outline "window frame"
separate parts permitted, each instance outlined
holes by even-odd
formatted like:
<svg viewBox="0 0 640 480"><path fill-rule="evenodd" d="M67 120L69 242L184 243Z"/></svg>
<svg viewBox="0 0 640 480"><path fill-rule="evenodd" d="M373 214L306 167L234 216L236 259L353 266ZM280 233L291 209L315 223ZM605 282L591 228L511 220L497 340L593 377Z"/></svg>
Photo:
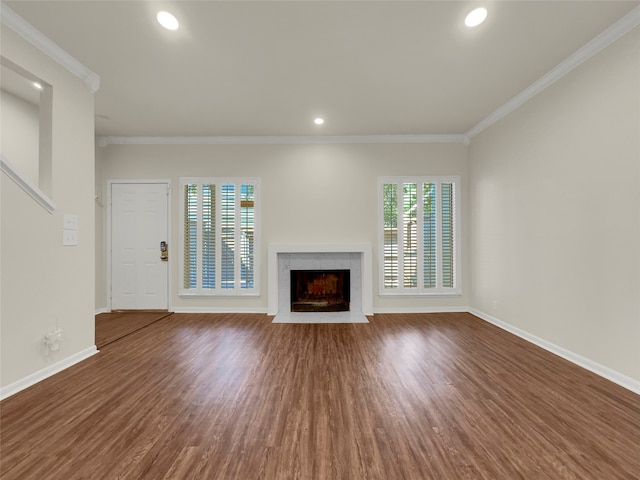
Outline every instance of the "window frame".
<svg viewBox="0 0 640 480"><path fill-rule="evenodd" d="M454 175L444 176L386 176L378 178L378 230L379 296L390 297L415 296L419 297L430 296L446 297L462 295L462 285L461 218L460 214L461 196L461 177ZM436 183L436 249L437 253L436 268L436 287L424 287L423 265L424 258L423 251L423 202L417 202L418 209L416 230L417 236L416 270L418 274L417 286L404 286L401 257L404 251L404 228L400 227L400 221L397 230L397 243L398 247L397 258L397 266L398 270L397 279L398 287L385 287L385 203L384 184L397 184L398 188L397 208L402 212L403 186L407 183L416 184L421 186L415 190L421 190L425 183ZM453 184L453 240L454 244L453 253L453 287L446 287L442 285L443 268L442 253L442 184Z"/></svg>
<svg viewBox="0 0 640 480"><path fill-rule="evenodd" d="M255 297L260 295L260 224L259 220L260 204L259 194L260 190L260 183L259 178L253 177L180 177L180 200L179 279L180 283L179 292L180 297ZM221 288L219 283L222 279L221 266L221 249L219 245L222 211L222 185L235 185L234 204L234 245L241 245L241 196L240 191L241 185L254 185L253 226L253 288L241 288L239 280L241 248L234 249L234 280L235 284L233 288ZM203 269L202 264L203 252L202 219L202 200L203 185L215 185L216 194L215 209L215 236L216 240L215 265L217 282L215 288L206 288L202 286ZM184 287L186 242L185 229L185 187L190 184L196 184L198 188L196 239L196 288L188 288Z"/></svg>

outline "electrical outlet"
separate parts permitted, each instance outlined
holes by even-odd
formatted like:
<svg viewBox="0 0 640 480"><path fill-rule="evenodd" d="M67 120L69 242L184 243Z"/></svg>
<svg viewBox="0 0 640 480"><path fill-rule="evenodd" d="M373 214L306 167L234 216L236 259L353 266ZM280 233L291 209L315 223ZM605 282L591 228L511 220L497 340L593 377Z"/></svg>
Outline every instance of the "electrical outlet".
<svg viewBox="0 0 640 480"><path fill-rule="evenodd" d="M53 352L59 350L60 344L62 340L62 333L61 329L57 328L57 329L50 332L45 335L44 340L45 345L49 351Z"/></svg>
<svg viewBox="0 0 640 480"><path fill-rule="evenodd" d="M63 228L66 230L78 230L78 216L73 214L65 214L64 217L63 224Z"/></svg>

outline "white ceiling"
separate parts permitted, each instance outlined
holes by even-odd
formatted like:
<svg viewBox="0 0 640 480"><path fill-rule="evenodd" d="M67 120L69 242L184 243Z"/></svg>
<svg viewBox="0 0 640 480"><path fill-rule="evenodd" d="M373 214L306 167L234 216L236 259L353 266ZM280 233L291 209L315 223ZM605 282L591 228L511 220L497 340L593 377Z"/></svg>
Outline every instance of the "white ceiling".
<svg viewBox="0 0 640 480"><path fill-rule="evenodd" d="M637 6L637 1L267 1L5 1L16 13L101 77L101 86L96 95L96 132L102 136L229 136L396 135L463 134ZM463 26L464 15L480 4L489 9L488 21L473 30ZM182 27L173 33L159 27L154 14L162 8L176 14ZM326 117L326 124L317 128L312 121L315 116Z"/></svg>

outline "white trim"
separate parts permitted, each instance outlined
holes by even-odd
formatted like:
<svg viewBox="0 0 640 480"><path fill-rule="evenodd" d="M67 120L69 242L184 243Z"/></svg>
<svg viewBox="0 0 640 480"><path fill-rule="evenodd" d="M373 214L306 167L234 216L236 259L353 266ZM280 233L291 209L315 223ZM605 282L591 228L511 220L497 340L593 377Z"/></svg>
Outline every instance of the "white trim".
<svg viewBox="0 0 640 480"><path fill-rule="evenodd" d="M468 147L472 138L518 108L524 103L636 27L640 25L640 6L638 6L574 53L538 80L483 119L464 134L385 135L325 136L244 136L192 137L106 136L98 137L97 143L101 148L112 144L127 145L137 144L182 145L223 144L263 144L366 143L461 143ZM77 60L19 16L3 2L0 9L0 22L20 35L69 71L83 80L91 93L95 93L100 87L100 77Z"/></svg>
<svg viewBox="0 0 640 480"><path fill-rule="evenodd" d="M172 210L172 185L170 179L116 179L114 180L107 180L107 217L106 240L107 256L106 260L107 274L106 297L107 303L106 312L112 311L112 246L112 224L112 191L112 184L166 184L168 193L167 200L167 241L170 245L172 230L171 214ZM167 269L167 308L170 312L172 308L172 262L170 253ZM171 245L169 250L171 253Z"/></svg>
<svg viewBox="0 0 640 480"><path fill-rule="evenodd" d="M142 136L104 136L98 137L97 142L100 147L105 147L109 145L214 145L218 144L225 145L271 145L304 144L388 144L459 143L468 145L469 140L467 136L462 134L443 134L441 135L364 135L342 136L170 136L166 137Z"/></svg>
<svg viewBox="0 0 640 480"><path fill-rule="evenodd" d="M106 308L100 308L95 310L94 315L95 316L106 313L110 313L110 310Z"/></svg>
<svg viewBox="0 0 640 480"><path fill-rule="evenodd" d="M32 198L49 213L52 214L56 210L56 206L51 199L28 179L22 176L8 161L4 155L0 154L0 170L3 172L20 187Z"/></svg>
<svg viewBox="0 0 640 480"><path fill-rule="evenodd" d="M0 389L0 401L19 392L80 362L98 353L97 346L93 345L64 359L8 385Z"/></svg>
<svg viewBox="0 0 640 480"><path fill-rule="evenodd" d="M517 109L523 104L547 88L586 61L636 27L640 25L640 6L638 6L621 19L612 25L575 52L539 79L494 111L470 129L464 136L472 138Z"/></svg>
<svg viewBox="0 0 640 480"><path fill-rule="evenodd" d="M430 298L462 297L463 294L460 288L460 292L450 293L438 291L434 287L435 292L413 292L409 289L404 289L401 291L396 293L380 292L378 297L385 298L419 298L432 297Z"/></svg>
<svg viewBox="0 0 640 480"><path fill-rule="evenodd" d="M523 104L633 29L640 25L640 5L575 52L545 75L515 96L475 125L464 134L386 135L325 136L244 136L194 137L106 136L98 137L97 143L101 148L112 144L125 145L145 144L150 145L192 145L215 144L332 144L349 143L353 144L416 143L460 143L468 147L471 139L517 109Z"/></svg>
<svg viewBox="0 0 640 480"><path fill-rule="evenodd" d="M251 308L243 307L174 307L173 313L234 313L267 314L267 309L263 307L255 307Z"/></svg>
<svg viewBox="0 0 640 480"><path fill-rule="evenodd" d="M12 30L41 51L50 58L55 61L77 77L83 80L89 92L93 94L97 92L100 87L100 77L94 72L88 68L34 27L17 14L2 1L0 8L0 22L4 25Z"/></svg>
<svg viewBox="0 0 640 480"><path fill-rule="evenodd" d="M621 386L635 393L640 394L640 381L634 379L582 356L547 341L487 314L474 308L469 308L468 312L483 320L519 337L544 349L596 374Z"/></svg>
<svg viewBox="0 0 640 480"><path fill-rule="evenodd" d="M372 249L370 244L270 244L268 247L267 270L268 268L267 295L268 300L267 315L278 315L278 283L278 254L283 253L361 253L362 257L361 261L362 289L362 312L365 316L369 315L373 315L372 280Z"/></svg>
<svg viewBox="0 0 640 480"><path fill-rule="evenodd" d="M211 293L205 290L200 292L192 293L187 290L178 293L179 297L184 299L205 298L216 298L220 297L227 298L233 298L238 299L255 297L253 298L258 298L262 295L258 292L244 293L237 293L237 291L229 289L229 292L220 290L219 292L215 293ZM214 288L209 290L215 290Z"/></svg>
<svg viewBox="0 0 640 480"><path fill-rule="evenodd" d="M470 311L469 307L464 306L460 307L453 306L435 307L426 307L423 306L419 307L392 307L374 308L374 314L393 314L400 313L398 314L431 313L467 313Z"/></svg>

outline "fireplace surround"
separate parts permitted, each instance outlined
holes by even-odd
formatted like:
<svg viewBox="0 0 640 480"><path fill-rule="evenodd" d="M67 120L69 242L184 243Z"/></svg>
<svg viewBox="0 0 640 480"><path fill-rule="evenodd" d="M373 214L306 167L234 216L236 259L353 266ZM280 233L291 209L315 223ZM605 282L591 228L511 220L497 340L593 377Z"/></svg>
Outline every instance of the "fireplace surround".
<svg viewBox="0 0 640 480"><path fill-rule="evenodd" d="M291 314L291 294L290 271L297 269L318 270L337 269L350 270L350 313L364 315L373 315L372 288L372 271L371 248L370 244L270 244L268 248L268 301L267 314L272 315L285 314ZM330 315L339 315L345 312L335 312Z"/></svg>

